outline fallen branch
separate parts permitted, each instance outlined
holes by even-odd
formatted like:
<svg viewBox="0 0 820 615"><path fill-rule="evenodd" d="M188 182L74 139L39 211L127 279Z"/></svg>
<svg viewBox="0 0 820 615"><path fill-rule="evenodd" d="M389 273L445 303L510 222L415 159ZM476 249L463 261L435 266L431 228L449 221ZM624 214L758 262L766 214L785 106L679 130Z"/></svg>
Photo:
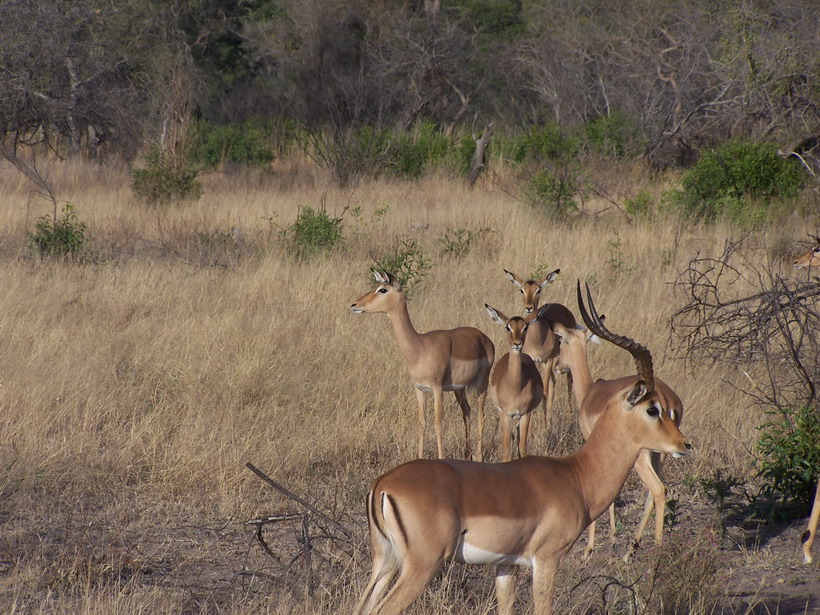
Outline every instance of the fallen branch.
<svg viewBox="0 0 820 615"><path fill-rule="evenodd" d="M352 531L347 528L338 522L332 519L298 496L266 475L252 464L249 461L245 466L281 493L320 517L332 525L344 534L347 538L352 540Z"/></svg>

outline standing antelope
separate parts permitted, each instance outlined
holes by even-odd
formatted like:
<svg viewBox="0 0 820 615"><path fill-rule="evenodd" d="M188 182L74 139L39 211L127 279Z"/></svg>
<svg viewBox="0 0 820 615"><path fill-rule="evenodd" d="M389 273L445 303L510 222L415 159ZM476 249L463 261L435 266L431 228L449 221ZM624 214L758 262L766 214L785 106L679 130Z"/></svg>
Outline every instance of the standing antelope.
<svg viewBox="0 0 820 615"><path fill-rule="evenodd" d="M543 370L543 386L544 394L543 407L545 426L549 426L549 417L554 400L555 386L554 366L559 350L559 344L554 332L554 324L559 323L568 328L574 328L576 324L575 318L569 309L559 303L546 303L539 309L540 295L543 288L552 283L560 273L560 269L556 269L540 280L530 279L526 280L512 272L504 270L507 277L519 290L522 296L525 318L530 322L523 352L533 359Z"/></svg>
<svg viewBox="0 0 820 615"><path fill-rule="evenodd" d="M572 456L558 457L527 456L507 463L493 464L446 460L415 460L396 467L374 480L366 500L373 565L369 581L355 612L360 614L396 615L413 603L447 560L496 565L495 588L499 614L512 615L515 593L514 566L531 566L533 599L537 615L551 615L556 571L561 560L587 526L614 501L643 448L678 456L686 455L690 447L663 405L665 400L656 391L648 350L628 338L610 334L605 338L633 353L644 352L639 375L621 379L621 389L608 389L608 395L588 395L584 402L585 411L601 415L584 446Z"/></svg>
<svg viewBox="0 0 820 615"><path fill-rule="evenodd" d="M803 545L803 560L805 564L810 564L813 560L811 550L817 533L818 523L820 520L820 479L819 477L815 492L815 496L811 512L807 529L804 533L801 538ZM820 267L820 237L809 235L815 242L814 246L796 260L793 265L797 268L805 268Z"/></svg>
<svg viewBox="0 0 820 615"><path fill-rule="evenodd" d="M561 372L571 372L574 393L579 410L579 425L584 438L588 439L602 413L602 407L593 400L600 398L606 399L624 386L624 379L593 381L586 356L588 336L585 331L556 324L555 329L560 342L560 351L556 369ZM643 515L634 538L623 559L628 559L637 547L645 530L654 506L656 510L655 523L655 543L662 542L666 497L666 489L658 474L665 457L662 453L643 450L635 463L635 470L648 489ZM673 390L658 378L654 378L655 391L669 419L679 426L683 416L683 404ZM590 315L582 308L582 318L593 334L619 345L619 341L625 339L607 331L588 294ZM651 354L633 342L633 346L623 346L632 353L638 363L639 370L652 372ZM584 552L586 558L595 547L595 521L589 525L589 537ZM614 505L609 510L610 534L613 539L615 534L615 513ZM580 282L577 287L578 302L582 306Z"/></svg>
<svg viewBox="0 0 820 615"><path fill-rule="evenodd" d="M820 237L809 234L808 236L813 239L815 243L813 247L797 258L794 262L794 266L799 269L803 268L820 267Z"/></svg>
<svg viewBox="0 0 820 615"><path fill-rule="evenodd" d="M502 426L502 445L503 461L512 460L512 443L516 443L520 458L527 454L527 442L531 413L543 400L544 395L541 376L533 360L522 352L528 332L528 322L519 316L510 318L485 303L486 309L493 320L506 328L511 344L511 352L507 353L497 363L490 379L490 396L494 407L499 413Z"/></svg>
<svg viewBox="0 0 820 615"><path fill-rule="evenodd" d="M373 271L377 285L375 289L359 298L350 307L354 313L384 313L388 316L400 351L406 362L417 396L419 433L418 456L423 458L425 426L425 393L432 391L434 404L434 423L438 457L443 459L442 434L442 421L443 391L453 391L462 411L465 430L465 456L470 457L470 409L466 393L474 390L478 397L478 442L476 460L483 460L484 405L490 372L494 359L494 345L488 337L476 328L467 327L418 333L412 325L401 283L389 273Z"/></svg>

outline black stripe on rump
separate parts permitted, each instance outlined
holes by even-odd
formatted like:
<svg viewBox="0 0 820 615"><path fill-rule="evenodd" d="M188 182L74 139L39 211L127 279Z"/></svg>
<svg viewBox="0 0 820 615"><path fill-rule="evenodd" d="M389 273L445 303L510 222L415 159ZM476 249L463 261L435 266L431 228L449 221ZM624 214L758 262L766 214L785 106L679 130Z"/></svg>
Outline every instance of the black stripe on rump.
<svg viewBox="0 0 820 615"><path fill-rule="evenodd" d="M405 546L409 546L408 538L406 530L393 497L386 493L383 495L387 497L392 508L402 536Z"/></svg>
<svg viewBox="0 0 820 615"><path fill-rule="evenodd" d="M387 536L379 521L375 505L375 493L372 489L368 494L368 516L370 524L375 527L380 534L385 538L387 538Z"/></svg>

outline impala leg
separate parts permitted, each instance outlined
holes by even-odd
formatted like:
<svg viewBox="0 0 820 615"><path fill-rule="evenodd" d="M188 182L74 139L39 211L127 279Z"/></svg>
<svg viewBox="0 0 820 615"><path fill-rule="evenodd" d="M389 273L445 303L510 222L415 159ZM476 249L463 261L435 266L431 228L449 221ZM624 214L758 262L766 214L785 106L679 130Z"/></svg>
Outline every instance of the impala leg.
<svg viewBox="0 0 820 615"><path fill-rule="evenodd" d="M820 479L818 479L818 484L816 489L814 501L807 530L802 536L803 546L803 558L804 564L811 564L813 560L811 552L813 543L817 532L818 522L820 519Z"/></svg>
<svg viewBox="0 0 820 615"><path fill-rule="evenodd" d="M610 537L614 543L616 532L615 504L615 503L613 502L609 507Z"/></svg>
<svg viewBox="0 0 820 615"><path fill-rule="evenodd" d="M595 528L596 524L593 520L588 527L588 540L583 552L583 558L587 559L594 549L595 545Z"/></svg>
<svg viewBox="0 0 820 615"><path fill-rule="evenodd" d="M544 365L544 376L543 381L544 393L546 400L544 407L545 415L545 429L549 428L552 409L554 404L555 390L556 383L554 369L558 357L554 357L547 360Z"/></svg>
<svg viewBox="0 0 820 615"><path fill-rule="evenodd" d="M531 417L531 413L526 413L520 418L518 432L519 430L518 439L518 447L519 457L523 457L527 455L527 443Z"/></svg>
<svg viewBox="0 0 820 615"><path fill-rule="evenodd" d="M443 559L439 558L434 560L410 561L406 557L399 576L395 583L383 600L376 605L375 612L379 615L398 615L417 599L427 585L435 576L443 566Z"/></svg>
<svg viewBox="0 0 820 615"><path fill-rule="evenodd" d="M484 411L487 392L486 388L477 395L477 414L478 422L477 447L475 461L483 462L484 423L485 416Z"/></svg>
<svg viewBox="0 0 820 615"><path fill-rule="evenodd" d="M442 442L442 428L443 390L440 385L436 385L433 389L434 409L434 426L436 438L438 458L440 459L444 458L444 454Z"/></svg>
<svg viewBox="0 0 820 615"><path fill-rule="evenodd" d="M417 417L418 425L418 458L423 458L424 456L425 417L425 402L426 404L425 393L420 389L416 388L416 393L418 408L418 413Z"/></svg>
<svg viewBox="0 0 820 615"><path fill-rule="evenodd" d="M385 557L384 553L378 554L374 552L373 557L371 576L362 597L354 611L355 615L366 615L372 612L374 605L378 603L383 597L391 580L395 575L398 568L398 563L395 558L389 557Z"/></svg>
<svg viewBox="0 0 820 615"><path fill-rule="evenodd" d="M555 577L560 557L536 559L533 563L533 599L535 615L551 615L553 603Z"/></svg>
<svg viewBox="0 0 820 615"><path fill-rule="evenodd" d="M513 615L516 582L515 573L515 568L511 566L501 565L496 566L495 587L498 615Z"/></svg>
<svg viewBox="0 0 820 615"><path fill-rule="evenodd" d="M461 389L462 390L454 390L455 396L461 408L465 431L465 459L471 459L471 446L470 423L471 408L470 408L465 390Z"/></svg>
<svg viewBox="0 0 820 615"><path fill-rule="evenodd" d="M655 543L662 543L666 496L666 488L659 477L656 468L660 463L660 455L644 450L640 455L635 465L636 470L649 491L648 501L645 506L644 513L632 543L624 556L624 560L628 560L638 546L646 526L654 504L655 512Z"/></svg>
<svg viewBox="0 0 820 615"><path fill-rule="evenodd" d="M502 427L502 458L505 463L511 460L511 454L512 448L511 444L513 427L512 422L512 418L504 412L500 412L500 420Z"/></svg>

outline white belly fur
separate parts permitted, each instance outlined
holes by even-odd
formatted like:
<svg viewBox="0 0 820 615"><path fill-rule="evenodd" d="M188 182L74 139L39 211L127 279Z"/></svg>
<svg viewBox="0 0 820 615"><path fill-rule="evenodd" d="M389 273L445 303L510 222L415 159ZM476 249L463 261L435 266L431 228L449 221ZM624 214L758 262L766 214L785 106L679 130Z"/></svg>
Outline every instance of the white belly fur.
<svg viewBox="0 0 820 615"><path fill-rule="evenodd" d="M466 542L462 538L459 542L455 555L455 559L460 562L468 564L491 564L516 565L529 567L533 566L531 560L520 555L516 554L501 554L488 551L472 545Z"/></svg>

